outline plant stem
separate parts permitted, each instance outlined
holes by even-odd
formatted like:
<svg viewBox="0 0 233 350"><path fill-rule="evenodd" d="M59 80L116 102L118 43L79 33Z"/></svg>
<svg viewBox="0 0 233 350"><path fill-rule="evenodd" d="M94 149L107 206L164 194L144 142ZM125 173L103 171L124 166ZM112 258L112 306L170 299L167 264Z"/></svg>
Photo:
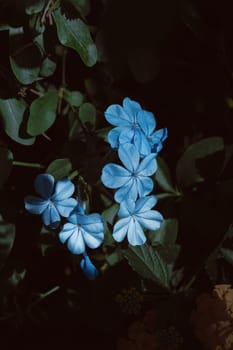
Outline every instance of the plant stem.
<svg viewBox="0 0 233 350"><path fill-rule="evenodd" d="M16 166L29 167L33 168L37 168L42 169L46 167L41 164L37 163L22 162L20 161L13 161L13 165Z"/></svg>

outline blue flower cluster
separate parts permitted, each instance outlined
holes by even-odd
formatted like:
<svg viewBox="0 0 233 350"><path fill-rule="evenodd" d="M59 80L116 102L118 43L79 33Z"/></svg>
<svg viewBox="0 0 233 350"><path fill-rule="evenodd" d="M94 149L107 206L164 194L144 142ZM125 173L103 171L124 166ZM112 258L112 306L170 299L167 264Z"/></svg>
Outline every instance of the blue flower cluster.
<svg viewBox="0 0 233 350"><path fill-rule="evenodd" d="M61 216L67 218L68 222L63 225L63 229L59 233L59 238L62 243L66 243L69 250L74 254L83 254L83 258L80 263L80 267L89 279L93 279L99 274L86 252L86 245L90 248L97 248L102 244L104 237L104 222L99 214L92 214L86 215L81 202L71 197L73 195L75 188L74 184L68 179L59 180L56 184L53 176L49 174L39 174L35 180L35 189L40 197L30 196L25 196L25 207L30 213L43 215L42 216L43 223L47 226L54 229L60 225L61 220Z"/></svg>
<svg viewBox="0 0 233 350"><path fill-rule="evenodd" d="M121 242L127 236L129 242L132 246L145 244L146 239L143 228L154 230L159 228L163 218L159 212L152 209L157 201L155 196L147 196L152 192L154 184L150 177L156 172L157 168L156 156L162 148L163 142L167 137L167 129L165 128L155 131L156 121L153 113L147 111L142 109L139 103L128 98L123 99L123 106L117 105L112 105L107 108L105 115L108 122L116 127L111 130L108 135L108 140L112 148L117 150L119 158L123 166L111 163L105 165L102 171L101 180L106 187L112 189L116 189L114 196L115 201L121 205L118 214L120 218L116 223L113 229L113 236L116 241Z"/></svg>
<svg viewBox="0 0 233 350"><path fill-rule="evenodd" d="M119 219L113 227L113 238L118 242L123 241L126 237L132 246L145 244L146 238L143 228L153 230L158 229L164 217L157 211L152 210L157 201L155 196L149 195L153 189L154 183L150 177L156 172L157 168L156 156L162 148L163 142L167 136L167 128L155 131L156 123L154 115L150 112L143 110L140 104L126 97L123 101L123 107L119 105L112 105L107 108L105 115L107 121L116 127L109 132L108 139L110 144L117 152L122 165L110 163L104 166L101 177L103 184L110 189L116 189L114 197L116 202L120 204L118 213ZM62 217L67 219L58 235L61 243L66 244L68 249L74 254L82 254L83 258L80 263L80 267L89 279L95 279L99 272L91 261L86 251L86 247L94 249L100 246L104 239L104 222L98 213L86 214L80 198L76 199L72 197L76 188L70 180L63 179L56 182L51 174L41 174L36 177L34 185L38 196L25 196L25 207L30 213L42 215L43 224L54 229L58 228Z"/></svg>

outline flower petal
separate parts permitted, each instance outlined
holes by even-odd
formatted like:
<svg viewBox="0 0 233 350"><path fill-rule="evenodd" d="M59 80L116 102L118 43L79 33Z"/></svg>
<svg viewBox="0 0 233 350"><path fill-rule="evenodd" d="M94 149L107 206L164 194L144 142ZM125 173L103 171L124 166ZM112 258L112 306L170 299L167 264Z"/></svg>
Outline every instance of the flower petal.
<svg viewBox="0 0 233 350"><path fill-rule="evenodd" d="M144 157L150 154L151 152L151 146L147 138L143 132L139 129L136 129L135 132L134 139L133 137L133 142L135 146L139 153L140 153L141 157Z"/></svg>
<svg viewBox="0 0 233 350"><path fill-rule="evenodd" d="M98 247L102 244L104 238L104 234L103 232L95 234L96 233L90 233L84 230L83 232L83 236L84 240L88 247L94 249Z"/></svg>
<svg viewBox="0 0 233 350"><path fill-rule="evenodd" d="M132 219L129 224L127 237L129 242L132 246L143 245L146 241L146 237L140 225L137 221Z"/></svg>
<svg viewBox="0 0 233 350"><path fill-rule="evenodd" d="M156 155L152 153L144 158L141 162L139 166L137 171L138 173L139 174L143 176L150 176L154 174L156 172L157 168L157 162L155 156Z"/></svg>
<svg viewBox="0 0 233 350"><path fill-rule="evenodd" d="M34 196L26 196L24 201L25 203L25 209L29 211L30 213L35 214L42 214L42 213L47 207L49 202L47 201L49 200L44 200Z"/></svg>
<svg viewBox="0 0 233 350"><path fill-rule="evenodd" d="M111 163L110 163L106 165L105 165L102 170L101 180L104 185L109 188L118 188L126 184L130 178L130 174L126 169L119 165Z"/></svg>
<svg viewBox="0 0 233 350"><path fill-rule="evenodd" d="M50 204L45 210L42 214L42 218L43 222L46 226L48 226L52 228L56 228L59 226L60 222L60 216L55 206L51 204Z"/></svg>
<svg viewBox="0 0 233 350"><path fill-rule="evenodd" d="M116 202L120 203L128 198L129 198L135 201L138 195L138 188L136 179L134 179L133 177L125 184L127 185L123 186L115 192L114 198Z"/></svg>
<svg viewBox="0 0 233 350"><path fill-rule="evenodd" d="M137 122L144 133L147 136L151 135L151 134L154 130L156 126L156 122L155 117L153 113L145 110L139 110L137 114Z"/></svg>
<svg viewBox="0 0 233 350"><path fill-rule="evenodd" d="M140 111L141 109L141 105L137 102L133 100L128 97L124 98L123 102L123 106L124 110L128 113L126 114L133 115L135 117L139 109Z"/></svg>
<svg viewBox="0 0 233 350"><path fill-rule="evenodd" d="M118 212L118 216L124 218L122 217L127 217L133 214L135 209L135 201L131 199L128 198L120 203L120 208Z"/></svg>
<svg viewBox="0 0 233 350"><path fill-rule="evenodd" d="M113 149L117 149L119 146L119 137L120 133L124 130L123 129L122 127L117 127L110 130L110 132L108 134L108 141Z"/></svg>
<svg viewBox="0 0 233 350"><path fill-rule="evenodd" d="M137 191L140 198L145 196L152 192L154 185L154 183L152 179L147 177L139 176L137 179Z"/></svg>
<svg viewBox="0 0 233 350"><path fill-rule="evenodd" d="M104 231L104 224L103 220L99 214L95 213L87 215L79 215L77 219L79 225L80 224L84 229L84 230L90 233L99 233Z"/></svg>
<svg viewBox="0 0 233 350"><path fill-rule="evenodd" d="M138 222L144 227L150 230L155 230L159 228L163 220L163 216L157 211L153 210L149 210L143 213L138 213L136 216Z"/></svg>
<svg viewBox="0 0 233 350"><path fill-rule="evenodd" d="M95 266L92 262L87 254L84 254L84 255L80 263L80 267L86 276L89 280L94 280L99 274L99 273Z"/></svg>
<svg viewBox="0 0 233 350"><path fill-rule="evenodd" d="M135 172L138 167L140 158L139 155L139 154L136 148L133 144L127 143L122 146L119 147L118 154L120 159L123 164L131 173Z"/></svg>
<svg viewBox="0 0 233 350"><path fill-rule="evenodd" d="M54 188L54 178L52 175L48 174L39 174L36 178L34 184L36 192L43 198L45 199L49 199L51 196L53 192Z"/></svg>
<svg viewBox="0 0 233 350"><path fill-rule="evenodd" d="M64 244L75 231L79 229L78 228L77 226L70 223L65 223L67 224L64 224L63 228L59 233L59 240Z"/></svg>
<svg viewBox="0 0 233 350"><path fill-rule="evenodd" d="M60 215L64 217L68 217L70 214L74 209L77 205L77 201L73 198L67 198L67 199L56 201L54 201L54 204L58 211Z"/></svg>
<svg viewBox="0 0 233 350"><path fill-rule="evenodd" d="M52 200L55 201L60 201L68 198L74 193L75 187L73 183L69 180L67 179L64 179L57 181L55 188L54 195L53 193Z"/></svg>
<svg viewBox="0 0 233 350"><path fill-rule="evenodd" d="M131 143L134 137L135 131L131 126L130 127L126 127L122 128L122 130L120 134L118 139L119 143L119 145L122 145L127 143Z"/></svg>
<svg viewBox="0 0 233 350"><path fill-rule="evenodd" d="M135 206L134 214L139 214L144 213L144 212L149 210L154 207L157 202L157 200L156 196L152 196L154 195L150 196L149 196L141 198L136 201Z"/></svg>
<svg viewBox="0 0 233 350"><path fill-rule="evenodd" d="M133 117L130 113L128 114L121 106L117 104L112 104L114 105L110 105L106 110L104 114L107 121L111 124L115 126L129 126L133 121Z"/></svg>
<svg viewBox="0 0 233 350"><path fill-rule="evenodd" d="M80 254L84 253L85 249L85 243L83 237L83 230L79 228L80 229L75 230L68 240L67 248L74 254Z"/></svg>
<svg viewBox="0 0 233 350"><path fill-rule="evenodd" d="M127 234L128 228L131 218L129 217L121 219L115 223L113 230L113 237L115 241L119 242L123 241Z"/></svg>
<svg viewBox="0 0 233 350"><path fill-rule="evenodd" d="M163 146L163 142L164 142L168 135L168 131L167 128L163 128L158 130L149 137L148 139L151 145L151 151L157 155L161 150Z"/></svg>

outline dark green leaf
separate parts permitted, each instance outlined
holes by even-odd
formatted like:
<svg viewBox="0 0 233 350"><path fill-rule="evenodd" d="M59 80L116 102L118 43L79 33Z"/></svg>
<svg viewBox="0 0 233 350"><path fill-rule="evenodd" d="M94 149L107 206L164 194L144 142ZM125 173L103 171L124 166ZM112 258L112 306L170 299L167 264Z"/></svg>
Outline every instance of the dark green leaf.
<svg viewBox="0 0 233 350"><path fill-rule="evenodd" d="M152 244L160 244L164 245L169 244L173 244L176 242L178 231L178 223L177 219L167 219L162 222L162 223L159 229L154 231L150 231L149 234L149 238Z"/></svg>
<svg viewBox="0 0 233 350"><path fill-rule="evenodd" d="M94 105L90 103L85 103L81 105L79 109L79 117L83 124L87 124L88 127L88 123L92 128L95 124L96 120L96 109Z"/></svg>
<svg viewBox="0 0 233 350"><path fill-rule="evenodd" d="M170 171L166 163L162 158L158 156L157 158L158 168L155 175L155 179L161 189L167 192L175 193L176 192L172 184L171 175L170 176Z"/></svg>
<svg viewBox="0 0 233 350"><path fill-rule="evenodd" d="M55 180L59 180L68 176L72 169L72 165L71 161L67 158L63 158L65 159L57 159L50 163L47 169L46 168L46 172L54 176Z"/></svg>
<svg viewBox="0 0 233 350"><path fill-rule="evenodd" d="M182 187L188 187L197 183L204 181L204 178L200 175L196 166L196 161L198 160L214 154L224 149L224 143L222 137L210 137L199 141L189 146L178 161L176 168L176 175L178 184Z"/></svg>
<svg viewBox="0 0 233 350"><path fill-rule="evenodd" d="M0 224L0 269L1 269L5 262L12 248L14 242L15 236L15 227L14 225L10 223L6 223L1 221Z"/></svg>
<svg viewBox="0 0 233 350"><path fill-rule="evenodd" d="M26 40L24 33L22 28L14 28L9 30L10 42L10 49L11 53L10 58L10 62L12 70L19 82L25 85L30 84L34 82L38 79L39 72L42 59L42 53L40 48L35 42Z"/></svg>
<svg viewBox="0 0 233 350"><path fill-rule="evenodd" d="M27 131L30 135L34 136L39 135L43 133L52 126L55 121L56 117L56 112L58 99L58 95L57 91L48 91L45 95L34 100L30 106L30 112L27 127Z"/></svg>
<svg viewBox="0 0 233 350"><path fill-rule="evenodd" d="M110 266L113 266L117 264L121 261L122 261L124 257L123 256L122 252L120 250L116 250L116 251L110 254L105 256L106 261L107 261Z"/></svg>
<svg viewBox="0 0 233 350"><path fill-rule="evenodd" d="M3 148L0 148L0 187L4 184L11 172L13 159L13 155L11 151L7 149Z"/></svg>
<svg viewBox="0 0 233 350"><path fill-rule="evenodd" d="M25 2L27 3L26 6L25 10L28 15L32 15L38 13L42 11L45 5L45 0L35 0L31 1L32 0Z"/></svg>
<svg viewBox="0 0 233 350"><path fill-rule="evenodd" d="M22 100L20 100L13 98L9 99L0 99L0 118L2 119L3 123L4 129L8 136L18 143L25 145L31 145L34 143L35 139L30 137L26 138L27 137L21 137L21 127L23 120L24 113L27 107L27 104Z"/></svg>
<svg viewBox="0 0 233 350"><path fill-rule="evenodd" d="M116 204L114 204L110 207L103 211L102 216L103 217L105 221L112 225L113 225L113 223L119 209L119 205L115 203Z"/></svg>
<svg viewBox="0 0 233 350"><path fill-rule="evenodd" d="M79 13L83 16L87 16L90 10L90 4L89 0L68 0Z"/></svg>
<svg viewBox="0 0 233 350"><path fill-rule="evenodd" d="M232 265L233 265L233 250L231 249L221 248L220 250L223 256L226 260L228 262Z"/></svg>
<svg viewBox="0 0 233 350"><path fill-rule="evenodd" d="M63 92L63 96L64 98L70 106L75 107L79 107L83 102L84 96L78 91L69 91L68 89L64 89Z"/></svg>
<svg viewBox="0 0 233 350"><path fill-rule="evenodd" d="M61 14L60 9L53 12L54 19L56 24L58 37L62 45L69 47L73 49L78 52L81 58L86 65L90 67L94 65L97 61L97 52L96 47L92 39L88 28L86 24L80 19L76 19L68 20L65 16Z"/></svg>
<svg viewBox="0 0 233 350"><path fill-rule="evenodd" d="M43 77L47 77L52 76L56 69L56 63L52 60L50 58L46 57L43 61L41 65L39 74Z"/></svg>
<svg viewBox="0 0 233 350"><path fill-rule="evenodd" d="M140 246L130 246L124 253L131 267L143 278L152 280L162 286L168 289L169 282L168 277L168 273L167 268L165 264L157 250L150 246L146 244Z"/></svg>

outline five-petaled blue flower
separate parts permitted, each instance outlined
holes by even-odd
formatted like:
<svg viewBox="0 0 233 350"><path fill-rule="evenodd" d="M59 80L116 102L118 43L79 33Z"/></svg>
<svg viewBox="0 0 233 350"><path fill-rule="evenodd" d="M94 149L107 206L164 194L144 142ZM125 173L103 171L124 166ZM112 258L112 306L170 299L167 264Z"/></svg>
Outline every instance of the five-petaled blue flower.
<svg viewBox="0 0 233 350"><path fill-rule="evenodd" d="M114 197L116 202L121 202L127 198L130 198L135 201L139 197L144 197L152 191L154 185L152 179L148 177L154 174L157 169L157 162L155 158L155 154L150 154L140 161L140 157L139 153L136 148L133 144L128 143L119 147L118 153L119 157L125 168L121 166L116 164L110 163L104 166L102 173L101 179L104 185L109 188L115 189L119 188L115 193Z"/></svg>
<svg viewBox="0 0 233 350"><path fill-rule="evenodd" d="M74 192L75 188L73 183L67 179L58 180L56 184L53 176L49 174L41 174L36 177L34 185L36 191L40 196L41 198L33 196L26 196L25 201L25 207L30 213L35 214L42 214L42 219L44 224L52 228L57 228L60 222L60 216L68 217L77 204L77 202L74 198L70 198Z"/></svg>
<svg viewBox="0 0 233 350"><path fill-rule="evenodd" d="M151 210L155 205L157 201L156 196L148 196L138 199L135 203L132 199L128 199L120 204L120 208L118 214L118 216L122 218L118 221L116 223L113 230L113 238L118 242L122 242L127 235L129 243L133 246L139 245L143 245L146 241L146 237L142 228L143 227L150 230L155 230L159 228L163 220L163 216L157 211Z"/></svg>
<svg viewBox="0 0 233 350"><path fill-rule="evenodd" d="M75 210L71 214L68 219L68 223L65 223L62 230L60 231L59 236L60 241L63 243L67 242L67 246L70 251L74 254L82 254L85 252L85 248L86 244L89 248L95 248L99 247L102 243L104 238L104 223L100 215L96 213L91 214L87 215Z"/></svg>
<svg viewBox="0 0 233 350"><path fill-rule="evenodd" d="M131 143L135 145L141 157L144 157L153 152L153 154L157 144L161 146L167 135L167 128L157 130L161 133L154 132L156 125L156 121L153 113L142 109L139 103L130 99L127 96L123 101L123 107L117 104L110 105L105 112L105 117L108 122L116 127L111 130L108 135L108 140L112 148L118 149L120 145L127 143Z"/></svg>
<svg viewBox="0 0 233 350"><path fill-rule="evenodd" d="M99 273L95 266L90 259L86 252L84 252L83 257L80 263L80 267L86 276L89 280L94 280L99 274Z"/></svg>

